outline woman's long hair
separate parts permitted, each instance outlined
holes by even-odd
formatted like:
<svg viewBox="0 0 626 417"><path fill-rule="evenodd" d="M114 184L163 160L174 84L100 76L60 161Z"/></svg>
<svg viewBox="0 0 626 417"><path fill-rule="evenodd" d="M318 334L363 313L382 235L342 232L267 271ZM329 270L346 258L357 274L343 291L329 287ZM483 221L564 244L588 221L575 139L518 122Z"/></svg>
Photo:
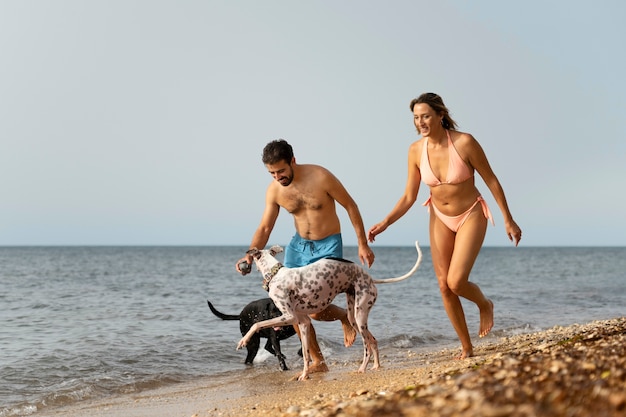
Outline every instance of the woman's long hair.
<svg viewBox="0 0 626 417"><path fill-rule="evenodd" d="M457 130L457 123L450 117L448 108L445 105L441 97L434 93L425 93L412 100L410 104L410 109L412 113L416 104L426 104L430 106L437 114L443 115L442 126L446 129Z"/></svg>

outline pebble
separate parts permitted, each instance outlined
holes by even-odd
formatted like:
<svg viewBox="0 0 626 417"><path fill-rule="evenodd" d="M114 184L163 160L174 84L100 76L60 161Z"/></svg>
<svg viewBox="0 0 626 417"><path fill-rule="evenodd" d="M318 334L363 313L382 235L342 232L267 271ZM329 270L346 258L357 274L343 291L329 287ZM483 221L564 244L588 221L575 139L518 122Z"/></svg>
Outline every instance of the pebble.
<svg viewBox="0 0 626 417"><path fill-rule="evenodd" d="M289 408L281 417L297 416L302 417L338 417L395 416L418 417L436 415L441 417L466 416L505 417L556 416L583 417L598 415L613 417L624 417L626 413L626 317L566 327L555 327L542 333L543 338L533 341L530 335L513 336L497 343L500 347L504 342L509 349L508 353L484 354L477 352L477 358L469 368L429 375L426 381L407 381L405 389L393 392L370 392L365 388L352 393L348 398L331 400L322 404L312 404Z"/></svg>

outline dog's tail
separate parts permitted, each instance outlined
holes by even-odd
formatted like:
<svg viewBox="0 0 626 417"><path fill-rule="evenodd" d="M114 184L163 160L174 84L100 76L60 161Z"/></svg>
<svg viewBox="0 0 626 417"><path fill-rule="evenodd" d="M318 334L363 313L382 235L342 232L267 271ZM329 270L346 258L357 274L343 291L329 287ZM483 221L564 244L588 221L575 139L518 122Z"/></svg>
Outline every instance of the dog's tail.
<svg viewBox="0 0 626 417"><path fill-rule="evenodd" d="M404 280L409 277L416 272L422 260L422 252L419 246L418 240L415 244L417 250L418 256L416 263L410 271L404 275L399 277L394 278L390 278L378 280L373 280L374 284L393 283L398 282Z"/></svg>
<svg viewBox="0 0 626 417"><path fill-rule="evenodd" d="M211 302L207 300L208 305L211 310L213 313L215 315L223 320L239 320L241 316L237 315L230 315L222 313L215 309Z"/></svg>

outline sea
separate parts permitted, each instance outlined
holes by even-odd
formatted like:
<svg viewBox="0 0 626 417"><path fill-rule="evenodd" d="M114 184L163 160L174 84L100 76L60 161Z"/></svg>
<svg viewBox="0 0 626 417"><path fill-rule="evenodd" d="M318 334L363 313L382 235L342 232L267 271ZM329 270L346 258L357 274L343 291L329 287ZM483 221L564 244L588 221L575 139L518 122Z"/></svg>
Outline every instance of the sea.
<svg viewBox="0 0 626 417"><path fill-rule="evenodd" d="M268 296L261 286L262 277L255 267L250 275L240 276L233 266L242 256L246 247L93 247L0 247L0 416L44 416L47 412L83 402L148 391L203 378L246 378L245 350L235 350L241 335L237 321L222 321L208 309L207 300L224 313L237 315L247 303ZM495 304L495 326L488 339L626 315L626 247L483 247L470 277ZM413 276L399 283L379 285L379 297L369 317L369 328L378 340L383 362L394 360L395 355L460 346L443 308L428 249L425 245L422 265ZM325 357L330 364L353 360L356 368L362 356L360 339L349 350L343 346L343 334L339 322L313 322ZM416 259L416 247L374 247L376 260L370 271L375 278L397 277L409 271ZM280 343L291 370L302 367L297 336ZM251 367L276 371L279 361L262 349ZM478 333L478 311L472 302L463 301L470 332ZM345 247L344 257L357 262L357 247ZM345 308L345 297L339 296L334 303Z"/></svg>

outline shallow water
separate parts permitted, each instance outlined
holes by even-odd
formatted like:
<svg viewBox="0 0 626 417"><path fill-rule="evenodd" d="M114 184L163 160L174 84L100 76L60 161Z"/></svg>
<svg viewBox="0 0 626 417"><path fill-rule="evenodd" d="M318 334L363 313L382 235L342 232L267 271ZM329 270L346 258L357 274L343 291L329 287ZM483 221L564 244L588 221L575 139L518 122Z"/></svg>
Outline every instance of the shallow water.
<svg viewBox="0 0 626 417"><path fill-rule="evenodd" d="M250 375L244 364L245 352L234 349L240 337L238 322L218 320L207 307L207 298L222 312L235 315L250 301L266 297L258 271L242 278L232 268L245 247L6 247L0 249L0 319L2 323L0 342L0 417L44 414L45 410L82 401L157 388L209 376ZM496 304L496 325L492 334L499 336L626 315L626 248L483 248L471 277ZM428 248L424 248L424 262L415 275L402 283L379 285L379 298L370 316L370 328L379 341L384 360L391 361L411 350L433 349L458 343L443 309L431 265ZM331 364L357 363L361 358L360 341L351 349L344 348L341 326L337 323L314 322L326 360ZM377 260L371 272L377 279L402 275L415 264L415 247L375 247ZM300 368L297 337L280 343L292 369ZM473 303L463 302L471 333L477 333L478 313ZM262 350L254 368L277 370L277 360ZM356 260L356 247L344 250L347 259ZM344 297L337 298L336 305L345 306Z"/></svg>

